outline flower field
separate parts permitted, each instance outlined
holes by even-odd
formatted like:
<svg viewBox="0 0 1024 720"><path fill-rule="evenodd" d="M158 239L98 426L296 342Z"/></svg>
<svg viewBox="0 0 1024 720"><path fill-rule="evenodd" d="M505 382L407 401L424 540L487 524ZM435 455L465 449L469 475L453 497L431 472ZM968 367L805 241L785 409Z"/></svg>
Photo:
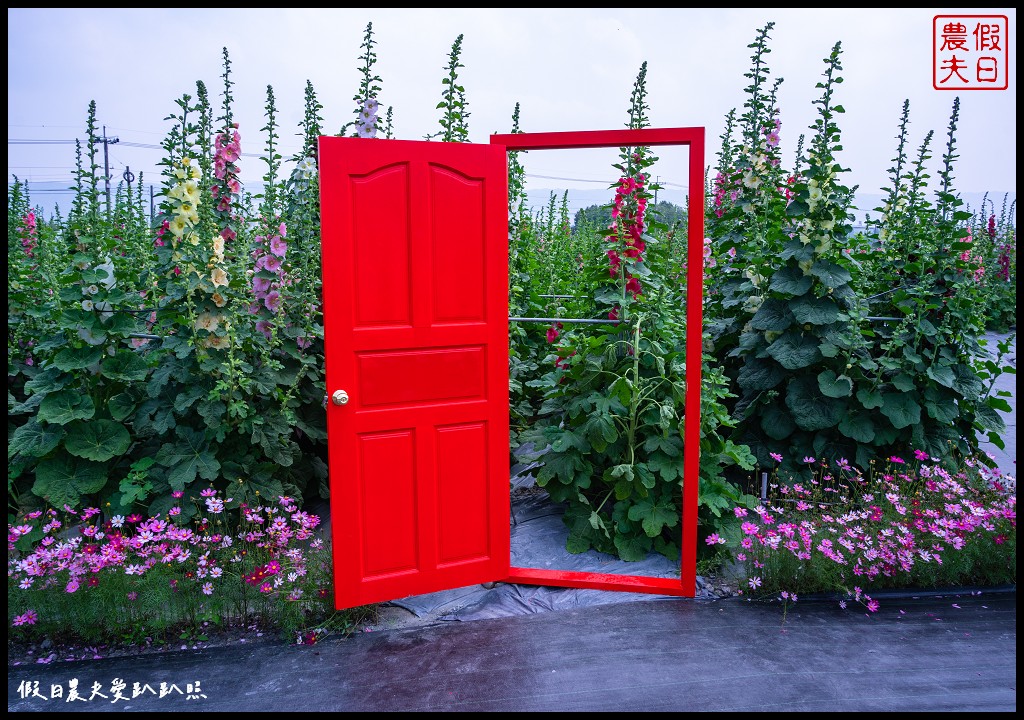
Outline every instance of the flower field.
<svg viewBox="0 0 1024 720"><path fill-rule="evenodd" d="M608 176L608 204L569 215L565 195L538 209L526 206L526 155L509 153L509 316L552 320L510 324L510 460L537 462L536 483L565 508L566 546L575 553L596 550L634 561L652 552L678 557L682 482L699 482L702 568L740 563L749 593L795 601L797 594L840 590L870 606L872 589L907 584L1015 583L1015 481L991 469L977 438L1001 445L1007 403L994 381L1014 368L1004 361L1010 345L984 347L986 330L1016 330L1015 203L966 208L955 187L957 155L958 100L954 100L943 136L911 137L909 104L893 109L896 135L885 200L863 227L853 227L853 189L843 183L841 44L822 60L816 123L803 130L784 127L768 62L771 22L754 39L743 110L731 112L707 181L705 208L657 203L657 157L651 147L623 147ZM199 80L195 92L169 102L158 213L151 219L140 190L119 186L109 201L101 190L95 103L89 107L76 155L75 201L66 215L46 215L17 180L8 191L9 391L9 617L15 634L76 633L91 641L198 633L205 623L245 622L254 616L315 641L318 628L352 626L332 613L331 549L318 533L321 519L302 507L328 498L317 144L325 129L317 92L307 83L299 154L281 158L274 90L268 85L263 128L240 128L233 117L232 64L226 48L218 93ZM359 54L361 78L343 135L393 140L393 107L383 108L371 24ZM700 477L682 478L686 332L703 332ZM460 35L444 69L436 142L466 142L470 105L460 79ZM686 287L685 217L692 211L705 215L704 287ZM624 128L650 128L645 62L631 90ZM260 150L265 171L259 194L250 194L238 179L243 148ZM689 292L703 295L705 326L688 328L684 311ZM782 132L802 132L799 152L789 165L778 150ZM937 178L924 171L933 153L943 160ZM760 493L760 474L771 473L771 495ZM511 132L519 132L519 105L511 114Z"/></svg>

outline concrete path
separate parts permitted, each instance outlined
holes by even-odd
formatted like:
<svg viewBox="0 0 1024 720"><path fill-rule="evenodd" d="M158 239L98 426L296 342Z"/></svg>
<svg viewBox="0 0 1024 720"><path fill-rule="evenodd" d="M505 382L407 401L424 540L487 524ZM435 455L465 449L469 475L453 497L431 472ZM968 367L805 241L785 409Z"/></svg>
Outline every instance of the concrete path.
<svg viewBox="0 0 1024 720"><path fill-rule="evenodd" d="M781 607L739 600L652 600L496 619L448 623L327 640L312 646L268 644L105 660L9 668L8 711L363 711L634 711L777 712L1016 711L1016 592L971 595L874 596L883 603L879 613L867 614L858 605L842 611L835 601L801 600L784 615ZM87 699L94 687L106 697L67 702L72 682ZM62 697L48 699L57 687Z"/></svg>

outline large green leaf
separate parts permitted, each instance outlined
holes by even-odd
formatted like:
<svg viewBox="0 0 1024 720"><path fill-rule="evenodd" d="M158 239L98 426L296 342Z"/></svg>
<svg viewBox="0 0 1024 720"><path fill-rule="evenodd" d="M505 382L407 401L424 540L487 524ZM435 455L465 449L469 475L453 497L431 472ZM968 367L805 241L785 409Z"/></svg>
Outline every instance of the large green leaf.
<svg viewBox="0 0 1024 720"><path fill-rule="evenodd" d="M41 403L37 416L38 420L62 425L78 419L89 419L94 415L95 409L92 398L88 395L69 389L65 389L55 393L47 395Z"/></svg>
<svg viewBox="0 0 1024 720"><path fill-rule="evenodd" d="M62 452L41 461L36 468L36 478L32 490L34 494L46 500L55 507L59 508L65 505L76 507L83 495L99 492L107 481L107 465L73 457Z"/></svg>
<svg viewBox="0 0 1024 720"><path fill-rule="evenodd" d="M122 351L112 357L105 359L101 366L101 374L109 378L126 382L139 382L145 380L149 371L146 361L138 355L127 351Z"/></svg>
<svg viewBox="0 0 1024 720"><path fill-rule="evenodd" d="M775 362L763 359L749 358L739 371L737 381L740 387L747 393L755 393L775 387L786 375L783 369Z"/></svg>
<svg viewBox="0 0 1024 720"><path fill-rule="evenodd" d="M768 354L786 369L793 370L804 368L823 358L818 347L818 340L810 335L803 335L791 330L775 340L767 349Z"/></svg>
<svg viewBox="0 0 1024 720"><path fill-rule="evenodd" d="M804 275L798 269L790 267L785 267L776 272L771 279L770 284L770 288L777 292L784 293L795 296L804 294L809 290L812 284L812 277Z"/></svg>
<svg viewBox="0 0 1024 720"><path fill-rule="evenodd" d="M890 421L897 430L920 422L921 407L910 393L892 393L884 395L881 411Z"/></svg>
<svg viewBox="0 0 1024 720"><path fill-rule="evenodd" d="M790 305L790 309L799 324L827 325L835 322L839 314L839 307L829 298L816 298L804 296L794 300Z"/></svg>
<svg viewBox="0 0 1024 720"><path fill-rule="evenodd" d="M967 398L973 398L980 394L982 387L982 383L976 372L970 367L961 363L952 367L956 378L952 388Z"/></svg>
<svg viewBox="0 0 1024 720"><path fill-rule="evenodd" d="M774 403L764 408L761 414L761 427L768 436L776 440L783 440L791 435L796 428L796 425L788 412L777 404Z"/></svg>
<svg viewBox="0 0 1024 720"><path fill-rule="evenodd" d="M906 373L898 373L892 380L893 385L902 392L909 392L915 389L915 384L913 378Z"/></svg>
<svg viewBox="0 0 1024 720"><path fill-rule="evenodd" d="M48 367L33 378L25 383L25 391L32 393L52 393L60 390L71 380L71 376L67 374L55 367Z"/></svg>
<svg viewBox="0 0 1024 720"><path fill-rule="evenodd" d="M978 405L976 409L976 418L985 430L989 430L997 432L1003 432L1006 428L1005 422L998 411L986 405Z"/></svg>
<svg viewBox="0 0 1024 720"><path fill-rule="evenodd" d="M871 443L875 436L874 425L869 415L865 413L850 413L845 415L838 427L841 433L850 438L860 443Z"/></svg>
<svg viewBox="0 0 1024 720"><path fill-rule="evenodd" d="M65 433L64 429L61 425L43 424L32 418L14 432L9 441L8 454L9 459L19 453L24 456L41 457L47 454L57 446Z"/></svg>
<svg viewBox="0 0 1024 720"><path fill-rule="evenodd" d="M643 560L651 549L653 544L651 538L645 535L625 535L617 532L614 538L614 544L621 559L633 562Z"/></svg>
<svg viewBox="0 0 1024 720"><path fill-rule="evenodd" d="M640 521L647 536L652 537L659 535L664 527L674 527L680 520L679 513L671 502L663 501L656 504L651 498L646 498L629 508L628 517L634 521Z"/></svg>
<svg viewBox="0 0 1024 720"><path fill-rule="evenodd" d="M947 387L951 387L956 384L956 375L948 365L933 365L928 370L928 377L941 385Z"/></svg>
<svg viewBox="0 0 1024 720"><path fill-rule="evenodd" d="M107 409L113 419L118 421L126 419L138 405L138 401L133 393L126 391L111 398L107 405Z"/></svg>
<svg viewBox="0 0 1024 720"><path fill-rule="evenodd" d="M836 288L850 282L852 278L850 272L841 266L833 262L825 260L816 260L811 268L811 274L821 280L827 287Z"/></svg>
<svg viewBox="0 0 1024 720"><path fill-rule="evenodd" d="M65 446L68 452L79 457L102 462L124 454L132 442L128 430L118 421L102 420L77 421L68 425Z"/></svg>
<svg viewBox="0 0 1024 720"><path fill-rule="evenodd" d="M846 412L848 405L846 399L829 398L822 395L815 377L798 377L790 382L786 395L786 404L792 412L792 419L800 429L811 431L834 427L840 422Z"/></svg>
<svg viewBox="0 0 1024 720"><path fill-rule="evenodd" d="M220 465L215 456L209 449L209 444L203 431L196 431L186 427L178 426L175 430L178 440L173 443L166 443L162 445L155 458L157 462L170 469L167 479L173 490L181 491L196 479L197 474L207 480L214 480L218 477Z"/></svg>
<svg viewBox="0 0 1024 720"><path fill-rule="evenodd" d="M757 330L766 331L775 331L780 332L788 328L793 322L792 317L788 311L786 302L776 299L766 299L751 319L751 327Z"/></svg>
<svg viewBox="0 0 1024 720"><path fill-rule="evenodd" d="M837 376L833 370L825 370L817 376L818 384L821 391L825 396L833 398L841 398L851 396L853 391L853 383L851 379L845 375L841 375Z"/></svg>
<svg viewBox="0 0 1024 720"><path fill-rule="evenodd" d="M941 423L951 423L959 417L959 410L955 403L951 400L935 401L925 401L925 408L929 416Z"/></svg>
<svg viewBox="0 0 1024 720"><path fill-rule="evenodd" d="M871 409L881 407L883 403L884 399L881 393L877 390L871 390L863 388L856 392L857 398L861 403L865 409Z"/></svg>
<svg viewBox="0 0 1024 720"><path fill-rule="evenodd" d="M57 353L54 357L53 363L58 369L66 371L77 370L85 368L95 364L102 358L103 352L100 347L86 346L79 348L66 348Z"/></svg>

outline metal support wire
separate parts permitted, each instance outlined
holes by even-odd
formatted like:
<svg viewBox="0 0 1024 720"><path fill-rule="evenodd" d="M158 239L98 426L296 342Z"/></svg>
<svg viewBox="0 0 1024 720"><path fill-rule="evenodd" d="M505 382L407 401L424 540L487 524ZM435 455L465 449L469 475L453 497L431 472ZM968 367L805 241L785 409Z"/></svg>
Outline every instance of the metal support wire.
<svg viewBox="0 0 1024 720"><path fill-rule="evenodd" d="M602 324L613 325L620 324L622 320L597 319L561 318L553 317L509 317L508 322L562 323L589 324Z"/></svg>

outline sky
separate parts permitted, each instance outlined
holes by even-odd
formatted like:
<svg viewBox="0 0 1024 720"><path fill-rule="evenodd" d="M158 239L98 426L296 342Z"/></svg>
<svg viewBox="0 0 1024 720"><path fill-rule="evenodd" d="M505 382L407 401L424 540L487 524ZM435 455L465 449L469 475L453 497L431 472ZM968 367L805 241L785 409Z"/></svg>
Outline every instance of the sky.
<svg viewBox="0 0 1024 720"><path fill-rule="evenodd" d="M111 173L116 182L128 168L147 183L159 183L160 143L172 125L165 118L178 109L174 102L204 81L218 115L222 102L224 49L230 57L234 115L242 138L242 182L258 182L264 171L267 88L274 89L280 150L285 159L298 151L306 85L310 82L322 107L325 133L334 134L352 118L360 79L360 45L371 22L382 109L393 108L395 138L416 141L440 130L442 83L456 38L462 35L459 80L465 89L471 143L488 143L490 134L510 132L515 104L520 103L520 128L527 132L621 129L627 125L631 92L644 62L651 127L705 127L707 147L705 166L714 165L729 109L742 113L753 43L762 27L775 23L768 36L770 79L784 78L778 92L784 164L791 166L799 138L815 120L825 57L840 42L843 84L836 86L835 101L847 110L839 119L845 182L863 193L879 193L888 185L902 105L909 100L909 143L912 156L932 130L930 170L936 180L955 97L960 97L954 188L963 193L991 193L998 211L1004 194L1016 192L1016 13L1014 8L836 9L748 8L732 9L508 8L214 9L8 8L8 183L17 177L39 188L71 185L75 159L73 139L84 137L90 101L96 101L98 126L121 142L108 145ZM994 56L1007 81L1006 90L936 90L934 86L933 17L963 15L1006 15L1009 33ZM533 151L522 158L529 188L602 189L615 180L616 149ZM685 148L660 148L653 173L664 186L662 199L683 203L688 157ZM46 193L33 191L33 202L47 207Z"/></svg>

